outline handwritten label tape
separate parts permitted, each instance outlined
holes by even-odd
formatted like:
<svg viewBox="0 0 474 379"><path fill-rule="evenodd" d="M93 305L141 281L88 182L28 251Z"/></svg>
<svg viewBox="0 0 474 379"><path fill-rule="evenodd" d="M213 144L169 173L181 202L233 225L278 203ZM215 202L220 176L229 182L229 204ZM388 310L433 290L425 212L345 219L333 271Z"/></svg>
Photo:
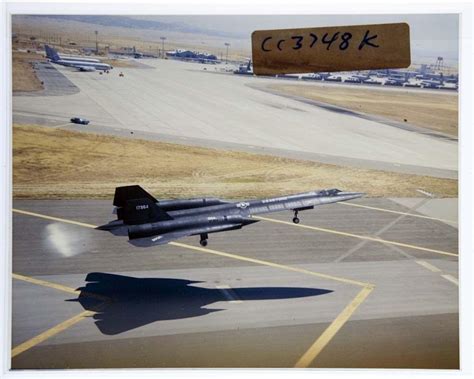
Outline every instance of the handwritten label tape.
<svg viewBox="0 0 474 379"><path fill-rule="evenodd" d="M269 75L293 73L346 71L371 69L394 68L407 68L410 64L410 46L409 25L405 23L392 23L390 24L381 24L293 29L265 30L256 31L252 33L252 56L254 73L258 75Z"/></svg>

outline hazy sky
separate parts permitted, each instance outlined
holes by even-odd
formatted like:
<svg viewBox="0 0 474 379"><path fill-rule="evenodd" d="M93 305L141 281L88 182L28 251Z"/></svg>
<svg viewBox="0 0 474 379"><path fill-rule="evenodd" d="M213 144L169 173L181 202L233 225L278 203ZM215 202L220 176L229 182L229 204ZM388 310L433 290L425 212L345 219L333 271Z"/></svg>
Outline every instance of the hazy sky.
<svg viewBox="0 0 474 379"><path fill-rule="evenodd" d="M252 31L260 29L307 27L329 26L374 23L407 22L410 26L412 49L413 58L442 56L447 60L458 60L459 29L458 14L441 14L419 15L409 14L407 15L346 15L282 16L278 15L272 16L265 15L259 16L238 15L216 16L148 16L144 18L168 22L180 22L204 28L235 33L249 38Z"/></svg>

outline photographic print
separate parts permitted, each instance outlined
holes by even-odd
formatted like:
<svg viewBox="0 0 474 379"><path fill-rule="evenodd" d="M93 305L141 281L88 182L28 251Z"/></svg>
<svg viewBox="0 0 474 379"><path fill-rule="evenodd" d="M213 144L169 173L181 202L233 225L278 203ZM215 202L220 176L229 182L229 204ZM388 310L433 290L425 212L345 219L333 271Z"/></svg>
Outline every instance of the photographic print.
<svg viewBox="0 0 474 379"><path fill-rule="evenodd" d="M458 182L459 14L403 14L195 15L14 14L11 19L12 115L12 370L35 369L160 368L342 368L459 369Z"/></svg>

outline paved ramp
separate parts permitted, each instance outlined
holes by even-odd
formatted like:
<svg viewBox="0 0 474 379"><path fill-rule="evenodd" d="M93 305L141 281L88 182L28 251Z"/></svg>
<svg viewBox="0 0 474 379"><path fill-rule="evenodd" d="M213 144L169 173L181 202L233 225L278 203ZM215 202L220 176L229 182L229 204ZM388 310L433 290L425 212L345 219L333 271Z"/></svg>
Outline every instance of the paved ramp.
<svg viewBox="0 0 474 379"><path fill-rule="evenodd" d="M270 83L274 79L262 79L228 74L220 74L203 71L204 65L164 60L148 60L147 64L156 68L148 70L117 68L106 74L76 72L66 68L59 69L80 90L79 94L60 97L37 96L33 97L14 96L13 111L24 121L29 112L34 116L41 114L45 120L66 121L73 115L91 119L90 130L100 132L101 127L164 135L183 143L183 137L194 141L205 140L218 147L226 144L262 150L295 152L304 156L312 155L334 163L349 164L353 161L366 167L398 170L402 167L412 168L410 172L434 176L455 177L457 172L457 142L425 135L343 113L333 112L316 106L253 89L248 84ZM124 77L117 76L119 71L124 73ZM207 70L214 70L215 66L208 66Z"/></svg>

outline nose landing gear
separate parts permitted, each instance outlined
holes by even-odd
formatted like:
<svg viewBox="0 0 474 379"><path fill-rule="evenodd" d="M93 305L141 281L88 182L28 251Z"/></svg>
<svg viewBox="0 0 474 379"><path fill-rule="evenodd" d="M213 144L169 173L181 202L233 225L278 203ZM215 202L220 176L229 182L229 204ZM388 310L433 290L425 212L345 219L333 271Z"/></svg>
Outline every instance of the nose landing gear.
<svg viewBox="0 0 474 379"><path fill-rule="evenodd" d="M297 216L298 216L298 210L294 210L294 215L293 220L292 218L293 223L297 224L301 221L300 220Z"/></svg>
<svg viewBox="0 0 474 379"><path fill-rule="evenodd" d="M208 234L206 233L202 233L204 234L200 234L200 244L201 246L206 247L208 243Z"/></svg>

